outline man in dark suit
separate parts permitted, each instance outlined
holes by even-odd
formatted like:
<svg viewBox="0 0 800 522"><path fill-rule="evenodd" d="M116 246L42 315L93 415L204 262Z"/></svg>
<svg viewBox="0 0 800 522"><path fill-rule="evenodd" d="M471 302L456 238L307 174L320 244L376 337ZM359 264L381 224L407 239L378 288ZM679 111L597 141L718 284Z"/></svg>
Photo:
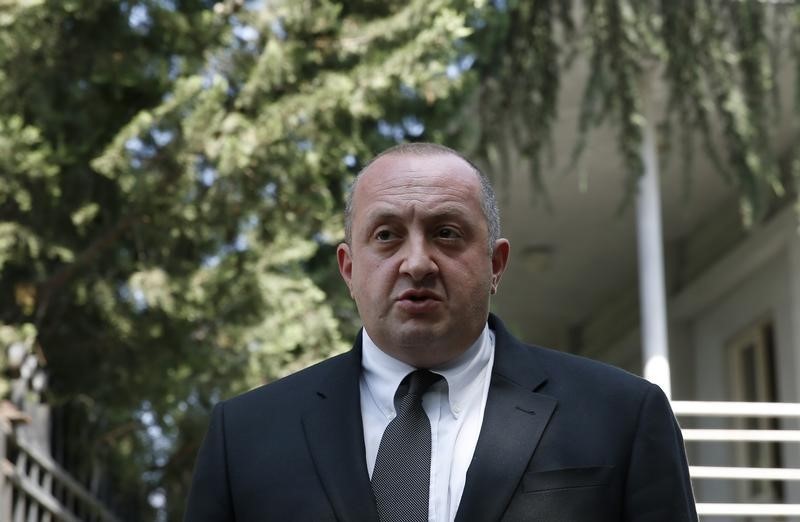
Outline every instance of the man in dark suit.
<svg viewBox="0 0 800 522"><path fill-rule="evenodd" d="M508 261L510 243L501 237L495 197L487 180L473 164L453 150L430 144L411 144L392 148L375 158L356 179L346 210L346 240L337 250L339 269L356 303L364 326L351 351L216 406L198 458L186 521L373 521L384 520L591 522L615 521L680 522L697 520L681 434L665 397L657 386L612 367L570 355L522 344L508 333L500 320L488 312L490 295L495 293ZM427 384L417 389L414 378L423 373Z"/></svg>

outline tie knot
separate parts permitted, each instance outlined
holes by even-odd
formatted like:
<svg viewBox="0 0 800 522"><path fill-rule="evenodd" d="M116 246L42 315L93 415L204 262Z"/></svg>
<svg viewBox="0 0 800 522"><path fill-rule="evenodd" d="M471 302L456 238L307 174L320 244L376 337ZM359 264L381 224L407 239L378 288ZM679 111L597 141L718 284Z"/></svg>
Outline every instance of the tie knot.
<svg viewBox="0 0 800 522"><path fill-rule="evenodd" d="M441 375L425 370L417 370L411 373L403 380L408 382L408 389L407 394L411 395L422 396L433 384L442 379Z"/></svg>
<svg viewBox="0 0 800 522"><path fill-rule="evenodd" d="M407 410L413 404L420 404L422 397L432 385L443 377L427 370L417 370L408 374L401 382L396 391L394 399L395 405L398 412Z"/></svg>

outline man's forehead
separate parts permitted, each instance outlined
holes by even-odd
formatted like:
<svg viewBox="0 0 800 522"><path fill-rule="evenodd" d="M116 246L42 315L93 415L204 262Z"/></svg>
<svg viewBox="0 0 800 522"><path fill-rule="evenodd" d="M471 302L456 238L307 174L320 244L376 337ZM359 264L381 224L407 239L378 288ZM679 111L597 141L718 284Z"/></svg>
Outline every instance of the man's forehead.
<svg viewBox="0 0 800 522"><path fill-rule="evenodd" d="M458 200L426 201L424 205L417 205L414 199L400 201L391 201L387 200L372 202L364 210L363 219L369 222L409 218L413 216L423 220L444 219L467 219L471 217L474 210L466 202Z"/></svg>
<svg viewBox="0 0 800 522"><path fill-rule="evenodd" d="M426 153L396 152L377 157L361 174L359 184L363 181L369 180L369 184L392 182L411 185L421 183L427 185L445 181L449 179L462 181L479 187L480 183L479 175L472 166L462 158L456 155L443 152Z"/></svg>

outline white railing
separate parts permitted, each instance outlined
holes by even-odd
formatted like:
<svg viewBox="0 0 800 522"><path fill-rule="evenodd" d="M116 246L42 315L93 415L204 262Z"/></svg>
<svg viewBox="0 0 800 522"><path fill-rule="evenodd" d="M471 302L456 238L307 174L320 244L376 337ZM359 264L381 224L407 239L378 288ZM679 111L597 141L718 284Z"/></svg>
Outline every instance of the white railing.
<svg viewBox="0 0 800 522"><path fill-rule="evenodd" d="M685 401L673 401L672 406L676 417L733 418L800 418L800 404L792 403ZM685 441L784 443L800 443L800 429L702 429L688 428L682 430ZM754 480L781 481L800 481L800 469L792 468L762 468L726 466L698 466L690 465L690 474L693 479ZM800 504L780 503L743 503L698 502L697 506L698 516L728 516L737 517L760 516L800 516Z"/></svg>
<svg viewBox="0 0 800 522"><path fill-rule="evenodd" d="M46 454L17 438L12 427L4 419L0 418L0 521L51 522L59 521L70 522L118 522L117 518L108 511L96 498Z"/></svg>

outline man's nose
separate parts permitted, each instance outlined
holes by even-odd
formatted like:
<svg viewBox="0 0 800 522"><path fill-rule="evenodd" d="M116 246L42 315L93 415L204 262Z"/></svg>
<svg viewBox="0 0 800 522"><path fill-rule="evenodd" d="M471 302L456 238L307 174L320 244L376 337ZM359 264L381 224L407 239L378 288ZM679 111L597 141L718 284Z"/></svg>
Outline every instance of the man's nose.
<svg viewBox="0 0 800 522"><path fill-rule="evenodd" d="M433 257L433 248L424 237L409 237L404 248L404 256L400 268L401 273L409 275L412 280L420 282L431 275L438 272L438 266Z"/></svg>

